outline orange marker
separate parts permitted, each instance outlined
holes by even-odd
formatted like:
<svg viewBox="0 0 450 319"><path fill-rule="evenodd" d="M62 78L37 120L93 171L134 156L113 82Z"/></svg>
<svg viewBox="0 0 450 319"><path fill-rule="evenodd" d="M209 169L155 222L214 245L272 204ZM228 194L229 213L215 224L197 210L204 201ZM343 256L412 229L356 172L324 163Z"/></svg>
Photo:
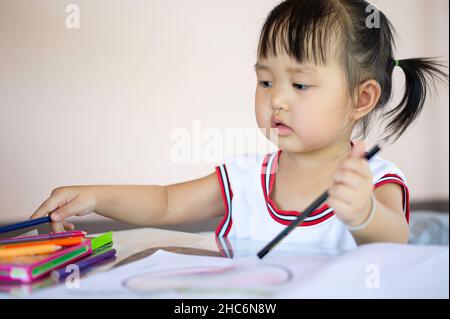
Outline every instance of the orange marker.
<svg viewBox="0 0 450 319"><path fill-rule="evenodd" d="M30 247L46 245L56 245L65 247L77 245L83 242L85 238L81 237L70 237L66 238L60 238L56 239L39 241L27 242L11 244L0 246L0 249L11 249L25 247Z"/></svg>
<svg viewBox="0 0 450 319"><path fill-rule="evenodd" d="M27 256L30 255L38 255L51 253L61 249L61 246L55 245L41 245L39 246L24 247L5 249L0 249L0 258L7 257Z"/></svg>

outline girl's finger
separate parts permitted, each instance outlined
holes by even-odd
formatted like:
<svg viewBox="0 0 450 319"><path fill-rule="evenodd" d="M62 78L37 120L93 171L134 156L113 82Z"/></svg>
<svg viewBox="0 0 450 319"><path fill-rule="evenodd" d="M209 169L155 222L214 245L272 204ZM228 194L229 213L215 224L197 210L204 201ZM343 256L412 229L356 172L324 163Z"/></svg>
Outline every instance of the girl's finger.
<svg viewBox="0 0 450 319"><path fill-rule="evenodd" d="M51 222L50 225L53 233L65 232L65 229L62 223L56 222Z"/></svg>
<svg viewBox="0 0 450 319"><path fill-rule="evenodd" d="M69 217L77 214L82 210L80 201L78 201L76 197L75 199L70 202L64 206L58 209L50 215L53 221L57 222L62 221L67 218Z"/></svg>
<svg viewBox="0 0 450 319"><path fill-rule="evenodd" d="M339 170L343 169L352 171L359 175L360 175L365 178L371 178L372 174L371 170L370 169L369 162L365 159L352 158L348 158L341 163L339 167Z"/></svg>
<svg viewBox="0 0 450 319"><path fill-rule="evenodd" d="M364 141L354 141L352 149L350 156L351 157L355 158L359 158L363 156L366 148Z"/></svg>
<svg viewBox="0 0 450 319"><path fill-rule="evenodd" d="M328 205L334 209L334 213L338 216L340 216L344 213L352 210L352 208L349 204L345 202L340 199L332 197L334 198L328 198Z"/></svg>
<svg viewBox="0 0 450 319"><path fill-rule="evenodd" d="M336 184L344 184L350 187L355 190L360 188L363 184L365 181L360 175L356 174L352 171L346 170L340 170L335 173L334 173L332 177Z"/></svg>
<svg viewBox="0 0 450 319"><path fill-rule="evenodd" d="M30 218L30 219L34 219L46 216L47 215L56 209L60 206L60 198L56 196L50 196L48 199L43 202L33 214Z"/></svg>
<svg viewBox="0 0 450 319"><path fill-rule="evenodd" d="M70 231L75 230L75 228L74 224L73 224L69 222L64 221L63 224L64 227L66 231Z"/></svg>
<svg viewBox="0 0 450 319"><path fill-rule="evenodd" d="M331 187L329 191L328 191L331 198L337 200L341 201L347 204L348 205L352 205L353 201L354 202L356 197L358 196L358 192L354 189L344 184L335 184L335 185Z"/></svg>

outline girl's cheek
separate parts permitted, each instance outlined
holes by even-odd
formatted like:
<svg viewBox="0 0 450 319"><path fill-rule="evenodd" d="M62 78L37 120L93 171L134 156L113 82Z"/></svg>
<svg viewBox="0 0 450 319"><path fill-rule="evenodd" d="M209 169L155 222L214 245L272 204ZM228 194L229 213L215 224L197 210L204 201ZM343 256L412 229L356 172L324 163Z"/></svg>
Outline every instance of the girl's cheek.
<svg viewBox="0 0 450 319"><path fill-rule="evenodd" d="M295 132L297 136L301 139L306 143L311 143L311 145L315 145L323 139L324 135L326 136L328 128L330 123L324 121L323 114L319 114L314 110L305 110L293 115L291 119L291 125Z"/></svg>
<svg viewBox="0 0 450 319"><path fill-rule="evenodd" d="M265 128L270 129L270 115L267 115L262 109L257 107L256 110L256 120L259 128Z"/></svg>
<svg viewBox="0 0 450 319"><path fill-rule="evenodd" d="M311 118L310 115L305 112L301 112L294 110L293 111L290 120L290 124L291 126L297 134L306 129L310 125L309 123Z"/></svg>
<svg viewBox="0 0 450 319"><path fill-rule="evenodd" d="M257 123L260 128L270 128L271 114L271 112L270 107L265 107L263 103L261 103L261 101L256 100L255 103L255 115Z"/></svg>

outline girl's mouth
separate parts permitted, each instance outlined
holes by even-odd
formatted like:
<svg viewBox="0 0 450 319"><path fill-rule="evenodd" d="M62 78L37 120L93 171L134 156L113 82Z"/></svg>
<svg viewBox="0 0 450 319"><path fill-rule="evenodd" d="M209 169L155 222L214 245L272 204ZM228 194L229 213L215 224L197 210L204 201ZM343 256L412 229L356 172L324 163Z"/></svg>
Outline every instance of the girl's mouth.
<svg viewBox="0 0 450 319"><path fill-rule="evenodd" d="M285 124L284 123L284 122L277 118L272 116L271 127L277 129L278 135L281 136L286 136L292 134L293 132L292 128L291 128Z"/></svg>

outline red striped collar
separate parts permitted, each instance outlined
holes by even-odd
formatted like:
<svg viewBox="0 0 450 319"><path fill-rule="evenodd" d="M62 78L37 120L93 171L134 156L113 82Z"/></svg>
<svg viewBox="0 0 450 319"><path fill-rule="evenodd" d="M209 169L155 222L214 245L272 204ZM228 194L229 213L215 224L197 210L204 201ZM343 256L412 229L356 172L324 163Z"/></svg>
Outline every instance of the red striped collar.
<svg viewBox="0 0 450 319"><path fill-rule="evenodd" d="M301 213L294 210L286 211L279 209L274 201L270 197L273 190L276 178L276 172L278 165L279 159L282 151L280 150L274 153L267 154L264 160L262 165L261 180L262 187L265 199L267 204L273 208L276 212L285 216L297 216ZM323 211L325 207L321 207L311 214L314 215Z"/></svg>
<svg viewBox="0 0 450 319"><path fill-rule="evenodd" d="M292 210L286 211L279 209L274 201L270 197L275 183L276 175L276 170L277 170L282 150L278 150L277 152L270 153L265 156L261 169L261 184L267 208L270 215L274 220L284 225L289 225L293 219L301 214L303 212ZM329 207L325 202L321 207L315 210L303 223L300 227L311 226L322 222L333 216L333 209ZM350 141L351 145L355 144L351 141Z"/></svg>

